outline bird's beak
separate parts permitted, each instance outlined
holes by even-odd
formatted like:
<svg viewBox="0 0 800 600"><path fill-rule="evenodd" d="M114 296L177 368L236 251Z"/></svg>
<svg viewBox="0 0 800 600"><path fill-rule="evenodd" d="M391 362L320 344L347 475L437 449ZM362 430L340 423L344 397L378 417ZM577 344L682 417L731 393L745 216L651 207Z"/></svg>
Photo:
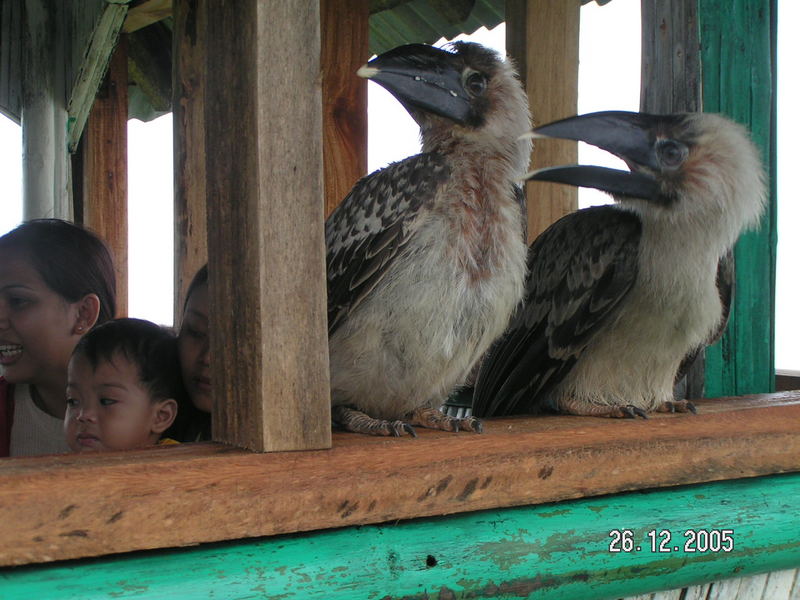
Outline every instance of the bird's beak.
<svg viewBox="0 0 800 600"><path fill-rule="evenodd" d="M658 182L649 174L658 170L654 147L654 141L663 117L647 114L615 111L594 113L567 118L535 128L530 135L536 138L559 138L585 142L615 154L627 163L633 172L589 166L576 165L541 169L529 174L526 179L570 184L576 186L596 188L616 195L647 199L652 198L659 192Z"/></svg>
<svg viewBox="0 0 800 600"><path fill-rule="evenodd" d="M415 108L434 113L462 124L466 122L470 113L469 99L462 85L461 72L455 63L453 55L447 51L422 44L411 44L398 47L376 57L358 70L358 75L376 82L388 90L407 108Z"/></svg>

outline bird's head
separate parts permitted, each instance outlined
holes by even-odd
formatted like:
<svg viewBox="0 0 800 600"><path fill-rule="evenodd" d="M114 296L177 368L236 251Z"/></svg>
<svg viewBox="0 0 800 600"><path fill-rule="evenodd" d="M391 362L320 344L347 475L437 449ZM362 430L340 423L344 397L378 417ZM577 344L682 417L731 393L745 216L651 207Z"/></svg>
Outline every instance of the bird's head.
<svg viewBox="0 0 800 600"><path fill-rule="evenodd" d="M655 115L627 112L599 112L564 119L534 129L531 137L547 137L583 141L613 153L626 162L631 172L579 165L541 169L528 175L527 179L562 183L599 189L611 193L617 201L629 206L641 215L672 220L692 220L700 225L723 221L736 233L756 223L763 209L766 196L764 175L758 151L743 127L719 115L702 113L685 113L669 115Z"/></svg>
<svg viewBox="0 0 800 600"><path fill-rule="evenodd" d="M531 126L527 98L512 66L494 51L476 43L454 42L444 49L422 44L411 44L398 47L376 57L359 69L358 74L383 86L399 100L419 125L424 151L430 151L448 142L467 140L482 144L488 144L497 149L513 147L514 163L527 164L530 153L530 140L517 140L519 128L527 129Z"/></svg>

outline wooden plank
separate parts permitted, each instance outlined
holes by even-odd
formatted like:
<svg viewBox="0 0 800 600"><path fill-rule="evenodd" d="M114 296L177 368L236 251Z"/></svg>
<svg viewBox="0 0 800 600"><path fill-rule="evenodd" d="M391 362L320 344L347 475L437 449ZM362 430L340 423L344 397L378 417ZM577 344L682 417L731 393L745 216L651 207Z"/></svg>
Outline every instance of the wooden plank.
<svg viewBox="0 0 800 600"><path fill-rule="evenodd" d="M369 58L369 3L363 0L322 0L320 4L321 14L321 41L324 179L325 189L325 214L326 218L349 192L355 182L367 173L367 82L355 73Z"/></svg>
<svg viewBox="0 0 800 600"><path fill-rule="evenodd" d="M330 447L330 408L327 343L324 220L323 215L319 0L293 2L248 0L234 3L207 3L206 147L207 151L206 183L209 229L209 278L211 298L211 369L216 399L213 415L214 439L261 451Z"/></svg>
<svg viewBox="0 0 800 600"><path fill-rule="evenodd" d="M542 503L640 489L746 477L800 470L800 393L789 393L718 400L700 400L698 415L655 415L647 421L565 416L489 420L483 435L420 430L418 438L387 439L336 432L332 450L256 454L218 444L191 444L94 456L70 455L4 460L0 475L0 565L13 565L295 532ZM697 527L713 526L698 518Z"/></svg>
<svg viewBox="0 0 800 600"><path fill-rule="evenodd" d="M775 38L777 10L775 0L760 0L755 2L718 0L698 0L698 13L703 69L703 111L723 113L747 127L760 150L770 183L770 197L768 207L758 230L744 234L736 245L736 293L729 325L721 341L706 351L706 394L711 397L771 391L774 387L774 305L777 234L775 139Z"/></svg>
<svg viewBox="0 0 800 600"><path fill-rule="evenodd" d="M173 4L177 4L178 0L143 0L132 5L127 14L122 29L123 33L131 33L169 17L173 15Z"/></svg>
<svg viewBox="0 0 800 600"><path fill-rule="evenodd" d="M796 534L800 509L800 473L634 493L544 505L321 532L299 536L286 536L167 552L149 553L40 567L0 570L4 600L43 598L50 600L192 598L276 598L314 600L388 599L533 598L540 600L610 599L721 578L786 568L800 563L800 548ZM719 532L732 529L732 551L686 552L687 531L701 529ZM635 544L630 552L609 552L612 530L630 530ZM671 534L670 553L650 551L648 531ZM175 509L181 520L196 520L198 515Z"/></svg>
<svg viewBox="0 0 800 600"><path fill-rule="evenodd" d="M128 101L127 57L125 40L122 39L112 57L105 80L99 90L88 119L83 141L81 145L83 170L82 177L82 210L83 224L95 232L105 241L112 253L116 275L117 316L126 316L128 304L128 226L127 207L128 187L127 164L127 123Z"/></svg>
<svg viewBox="0 0 800 600"><path fill-rule="evenodd" d="M508 0L506 4L507 24L507 53L515 60L526 87L534 124L539 125L577 113L580 0L566 0L558 2L547 0ZM530 241L555 221L578 208L577 188L553 184L530 183L525 186L528 205L528 237ZM531 169L578 163L577 142L563 140L536 140L531 163Z"/></svg>
<svg viewBox="0 0 800 600"><path fill-rule="evenodd" d="M206 26L206 0L176 0L174 5L172 90L174 167L175 273L174 323L180 324L188 286L197 271L208 261L206 195L205 98L206 68L205 36Z"/></svg>

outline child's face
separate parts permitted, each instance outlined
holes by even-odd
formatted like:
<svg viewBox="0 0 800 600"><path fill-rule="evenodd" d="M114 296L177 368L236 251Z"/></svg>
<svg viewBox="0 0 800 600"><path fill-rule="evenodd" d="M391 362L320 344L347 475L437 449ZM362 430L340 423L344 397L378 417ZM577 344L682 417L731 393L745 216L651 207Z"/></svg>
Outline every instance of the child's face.
<svg viewBox="0 0 800 600"><path fill-rule="evenodd" d="M77 314L76 305L68 302L46 285L39 274L27 260L11 253L0 256L0 367L6 379L15 383L48 383L59 380L62 387L70 354L80 337L74 330Z"/></svg>
<svg viewBox="0 0 800 600"><path fill-rule="evenodd" d="M78 452L130 449L155 444L161 435L174 421L177 406L174 400L152 401L148 390L141 383L136 365L120 354L114 354L113 361L101 360L95 369L84 355L76 355L70 360L68 371L67 404L64 427L67 442L71 450Z"/></svg>
<svg viewBox="0 0 800 600"><path fill-rule="evenodd" d="M194 290L187 303L178 339L179 357L184 384L195 406L200 410L211 413L211 387L210 376L208 322L208 284L203 284Z"/></svg>

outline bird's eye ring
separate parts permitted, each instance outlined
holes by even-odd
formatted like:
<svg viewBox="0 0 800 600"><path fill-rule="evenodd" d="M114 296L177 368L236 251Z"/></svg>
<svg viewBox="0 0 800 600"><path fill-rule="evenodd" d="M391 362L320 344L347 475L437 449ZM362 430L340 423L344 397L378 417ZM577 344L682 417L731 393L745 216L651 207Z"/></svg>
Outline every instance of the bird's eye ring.
<svg viewBox="0 0 800 600"><path fill-rule="evenodd" d="M464 82L464 87L469 94L473 96L480 96L485 92L487 85L487 81L485 76L478 72L473 71L466 75Z"/></svg>
<svg viewBox="0 0 800 600"><path fill-rule="evenodd" d="M659 141L656 146L656 150L659 161L662 166L669 168L675 168L681 165L685 160L688 154L688 148L683 144L674 140L668 139Z"/></svg>

